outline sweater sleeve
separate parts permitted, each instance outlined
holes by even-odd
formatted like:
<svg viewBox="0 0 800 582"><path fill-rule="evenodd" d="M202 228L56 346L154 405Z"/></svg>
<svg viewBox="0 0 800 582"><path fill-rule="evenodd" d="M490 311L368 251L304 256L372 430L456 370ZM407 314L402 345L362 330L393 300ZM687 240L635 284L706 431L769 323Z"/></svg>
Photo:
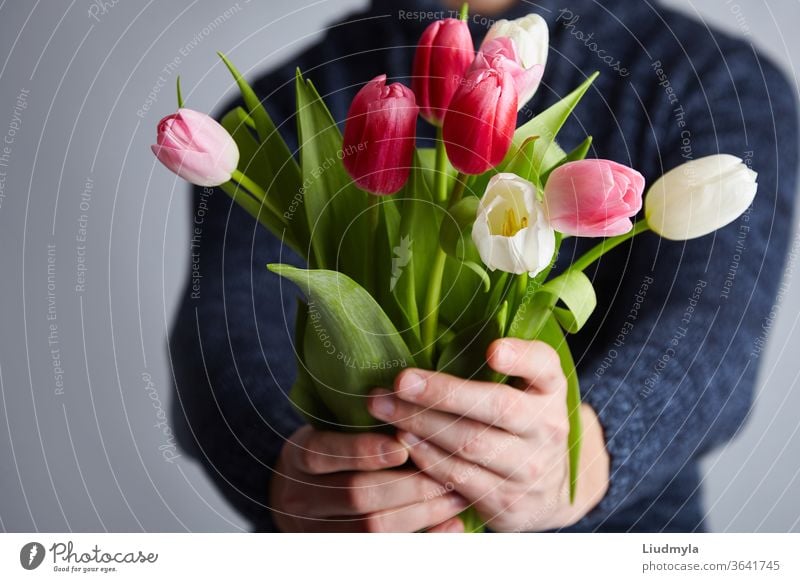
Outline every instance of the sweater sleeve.
<svg viewBox="0 0 800 582"><path fill-rule="evenodd" d="M292 347L297 295L294 288L266 269L268 262L287 262L301 267L301 261L219 189L195 188L191 225L191 261L189 277L170 339L170 355L174 378L175 400L172 409L176 433L184 450L200 462L226 498L259 530L274 530L268 503L268 491L273 466L284 442L303 422L288 400L288 393L296 373L294 353ZM287 119L273 110L275 120ZM269 107L282 101L274 98Z"/></svg>
<svg viewBox="0 0 800 582"><path fill-rule="evenodd" d="M745 421L752 403L759 358L777 307L779 286L790 237L798 151L797 112L792 90L780 72L747 46L740 45L683 78L673 77L685 93L681 105L685 126L676 122L678 112L670 106L669 137L659 143L654 177L689 159L729 152L744 159L759 175L759 189L753 205L740 219L713 234L685 242L666 241L648 232L606 257L596 267L595 276L616 279L607 285L596 322L579 366L583 397L599 415L612 461L609 493L579 525L583 529L603 528L614 515L634 506L657 504L673 480L701 454L731 438ZM660 88L658 98L667 98Z"/></svg>

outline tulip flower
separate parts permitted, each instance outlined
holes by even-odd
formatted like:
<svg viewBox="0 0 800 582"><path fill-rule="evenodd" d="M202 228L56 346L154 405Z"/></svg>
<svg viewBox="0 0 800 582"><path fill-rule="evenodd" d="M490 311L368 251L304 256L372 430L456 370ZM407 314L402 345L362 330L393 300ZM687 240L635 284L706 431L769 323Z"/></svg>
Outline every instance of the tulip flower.
<svg viewBox="0 0 800 582"><path fill-rule="evenodd" d="M239 150L234 140L224 128L208 115L185 108L181 108L175 113L164 118L159 122L157 132L157 144L150 147L158 160L170 170L185 180L193 184L206 187L217 186L229 181L238 164L239 158Z"/></svg>
<svg viewBox="0 0 800 582"><path fill-rule="evenodd" d="M465 174L481 174L501 163L510 149L516 125L518 99L512 76L501 68L483 68L471 70L451 101L443 126L443 137L448 157L455 168Z"/></svg>
<svg viewBox="0 0 800 582"><path fill-rule="evenodd" d="M549 265L555 251L555 233L546 216L543 205L537 200L536 187L530 182L514 174L500 173L491 179L479 205L472 231L472 238L485 265L492 270L499 270L515 274L529 273L532 278Z"/></svg>
<svg viewBox="0 0 800 582"><path fill-rule="evenodd" d="M523 66L521 57L517 51L513 41L507 37L499 37L483 45L472 66L477 69L484 68L502 68L512 76L518 97L518 109L522 108L533 96L539 87L544 71L544 64L536 64L528 68Z"/></svg>
<svg viewBox="0 0 800 582"><path fill-rule="evenodd" d="M421 37L415 53L412 88L420 106L421 116L433 125L441 126L446 111L456 91L462 82L475 57L475 52L471 36L466 22L453 18L437 21L428 26Z"/></svg>
<svg viewBox="0 0 800 582"><path fill-rule="evenodd" d="M653 184L645 199L645 217L650 228L662 237L673 240L686 240L703 236L732 222L745 212L753 202L757 189L757 173L752 171L739 157L723 154L705 157L681 165L668 172Z"/></svg>
<svg viewBox="0 0 800 582"><path fill-rule="evenodd" d="M408 180L415 146L416 122L419 111L413 92L399 82L386 86L386 75L381 75L372 80L359 91L351 104L345 127L342 157L345 168L359 187L368 192L380 195L393 194L400 190Z"/></svg>
<svg viewBox="0 0 800 582"><path fill-rule="evenodd" d="M488 44L498 38L507 38L513 41L521 66L528 70L537 65L545 66L547 60L549 47L549 31L546 21L537 14L530 14L514 21L498 20L489 30L482 44L481 51Z"/></svg>
<svg viewBox="0 0 800 582"><path fill-rule="evenodd" d="M567 235L589 237L609 237L626 233L634 227L631 220L641 209L645 180L640 173L628 167L609 160L587 159L564 164L555 169L548 178L544 192L544 202L549 220L555 229Z"/></svg>

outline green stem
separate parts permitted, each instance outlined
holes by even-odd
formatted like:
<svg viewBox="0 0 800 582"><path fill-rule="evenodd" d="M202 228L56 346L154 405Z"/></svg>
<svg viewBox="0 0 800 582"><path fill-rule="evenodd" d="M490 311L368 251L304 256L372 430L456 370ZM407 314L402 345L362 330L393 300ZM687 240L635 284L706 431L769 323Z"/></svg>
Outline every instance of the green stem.
<svg viewBox="0 0 800 582"><path fill-rule="evenodd" d="M466 187L467 177L464 173L459 173L456 179L453 190L451 194L448 202L448 206L451 207L460 201L464 194Z"/></svg>
<svg viewBox="0 0 800 582"><path fill-rule="evenodd" d="M462 5L460 13L460 18L461 20L466 22L468 18L469 12L469 4L466 2L462 4Z"/></svg>
<svg viewBox="0 0 800 582"><path fill-rule="evenodd" d="M446 254L438 244L432 268L424 306L423 307L423 318L421 324L421 338L423 351L428 361L432 363L434 354L436 337L438 326L439 305L441 298L441 293L443 277L446 261Z"/></svg>
<svg viewBox="0 0 800 582"><path fill-rule="evenodd" d="M607 252L641 233L648 231L649 227L646 220L642 219L635 224L632 230L627 233L614 237L606 239L592 248L583 255L567 269L571 271L583 271Z"/></svg>
<svg viewBox="0 0 800 582"><path fill-rule="evenodd" d="M435 173L435 195L437 202L444 203L447 198L447 179L448 175L447 160L447 156L443 138L443 131L440 126L437 130L436 150Z"/></svg>
<svg viewBox="0 0 800 582"><path fill-rule="evenodd" d="M380 222L380 206L378 196L367 193L368 199L368 221L369 235L368 240L372 244L367 244L367 248L365 254L366 258L366 262L364 274L369 283L373 296L377 298L377 278L376 259L377 233Z"/></svg>
<svg viewBox="0 0 800 582"><path fill-rule="evenodd" d="M235 169L231 175L231 179L250 193L268 209L283 221L282 214L274 206L264 190L254 181L237 169Z"/></svg>

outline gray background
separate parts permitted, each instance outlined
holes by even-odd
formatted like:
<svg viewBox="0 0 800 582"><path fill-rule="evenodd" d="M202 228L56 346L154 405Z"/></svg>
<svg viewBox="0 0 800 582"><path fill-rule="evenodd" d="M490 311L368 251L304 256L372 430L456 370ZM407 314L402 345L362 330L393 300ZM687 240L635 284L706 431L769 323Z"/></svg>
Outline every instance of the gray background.
<svg viewBox="0 0 800 582"><path fill-rule="evenodd" d="M194 463L183 457L166 462L171 448L158 424L157 397L168 408L169 376L165 339L186 270L189 240L187 187L156 164L149 150L157 120L173 110L175 71L161 72L177 58L192 108L209 111L233 93L230 80L213 53L222 49L248 74L253 76L317 39L326 23L365 2L358 0L238 0L105 1L29 2L0 1L0 140L14 119L21 126L13 137L0 213L0 530L134 531L240 530L245 523L227 506ZM758 405L748 425L735 442L705 461L708 506L715 531L800 531L800 439L798 435L800 282L792 278L762 368ZM734 33L744 35L783 65L797 87L800 5L796 0L673 0L667 3ZM75 238L85 229L85 290L76 290L82 243ZM165 79L150 111L137 115L161 76ZM64 386L59 394L53 357L57 357ZM16 106L21 92L25 109ZM222 15L219 26L207 27Z"/></svg>

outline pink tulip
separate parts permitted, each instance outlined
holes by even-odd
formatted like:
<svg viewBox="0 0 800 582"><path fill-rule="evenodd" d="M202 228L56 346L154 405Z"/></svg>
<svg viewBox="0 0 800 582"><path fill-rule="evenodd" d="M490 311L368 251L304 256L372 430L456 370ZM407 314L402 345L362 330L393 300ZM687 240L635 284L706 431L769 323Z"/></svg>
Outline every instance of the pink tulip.
<svg viewBox="0 0 800 582"><path fill-rule="evenodd" d="M239 150L234 140L224 128L208 115L183 108L159 121L157 132L157 144L150 147L158 160L170 170L185 180L195 185L208 187L217 186L229 181L232 173L236 170L239 158Z"/></svg>
<svg viewBox="0 0 800 582"><path fill-rule="evenodd" d="M544 65L536 64L527 69L523 66L521 57L515 47L514 41L508 37L497 37L482 46L473 64L471 69L483 69L490 68L503 69L512 76L518 97L518 108L522 108L533 96L538 88L544 73Z"/></svg>
<svg viewBox="0 0 800 582"><path fill-rule="evenodd" d="M551 173L545 187L544 201L549 220L555 229L567 235L589 237L604 237L620 235L630 231L633 225L630 219L641 210L645 180L640 173L626 166L608 160L589 159L564 164Z"/></svg>
<svg viewBox="0 0 800 582"><path fill-rule="evenodd" d="M471 36L466 22L452 18L434 22L428 26L421 37L415 53L412 87L421 109L421 116L435 126L441 126L448 106L475 57L475 52Z"/></svg>
<svg viewBox="0 0 800 582"><path fill-rule="evenodd" d="M448 157L455 168L465 174L481 174L501 163L510 149L516 125L518 100L512 76L501 68L472 69L451 101L443 126L443 136Z"/></svg>
<svg viewBox="0 0 800 582"><path fill-rule="evenodd" d="M399 83L386 86L386 75L381 75L368 83L358 93L351 104L345 127L343 149L343 163L349 174L362 190L378 195L393 194L400 190L408 180L415 146L416 122L419 111L413 91Z"/></svg>

